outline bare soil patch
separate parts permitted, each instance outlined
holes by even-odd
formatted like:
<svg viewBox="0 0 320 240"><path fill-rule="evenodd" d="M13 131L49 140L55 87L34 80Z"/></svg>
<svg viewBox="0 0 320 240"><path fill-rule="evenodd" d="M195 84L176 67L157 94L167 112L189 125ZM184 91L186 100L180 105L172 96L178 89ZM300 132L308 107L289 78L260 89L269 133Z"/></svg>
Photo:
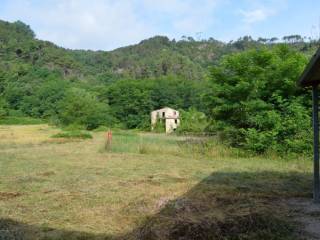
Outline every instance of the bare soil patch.
<svg viewBox="0 0 320 240"><path fill-rule="evenodd" d="M10 200L10 199L18 197L23 195L22 193L14 192L0 192L0 200Z"/></svg>

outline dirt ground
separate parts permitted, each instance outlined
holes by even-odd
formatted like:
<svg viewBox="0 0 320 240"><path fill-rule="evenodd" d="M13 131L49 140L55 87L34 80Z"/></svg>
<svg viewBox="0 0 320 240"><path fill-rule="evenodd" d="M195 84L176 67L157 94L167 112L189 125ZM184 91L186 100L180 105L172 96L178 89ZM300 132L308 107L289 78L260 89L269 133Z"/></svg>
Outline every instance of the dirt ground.
<svg viewBox="0 0 320 240"><path fill-rule="evenodd" d="M307 240L319 240L320 238L320 204L315 204L312 199L306 200L307 199L297 198L293 198L295 199L290 199L287 204L292 210L292 215L295 220L300 226L301 223L301 227L300 230L301 238Z"/></svg>

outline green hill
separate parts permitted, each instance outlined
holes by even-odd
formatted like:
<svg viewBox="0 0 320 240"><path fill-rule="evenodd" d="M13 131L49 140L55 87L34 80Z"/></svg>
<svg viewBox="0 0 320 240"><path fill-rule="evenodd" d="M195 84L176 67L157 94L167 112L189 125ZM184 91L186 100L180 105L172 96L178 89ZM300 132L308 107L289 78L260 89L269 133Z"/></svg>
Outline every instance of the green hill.
<svg viewBox="0 0 320 240"><path fill-rule="evenodd" d="M1 70L6 71L16 71L16 67L20 66L26 68L44 68L50 71L58 71L62 73L64 78L70 78L75 77L81 80L94 77L119 79L120 78L146 78L173 75L181 76L193 80L202 78L206 70L205 67L218 56L213 52L220 51L224 44L219 42L180 42L170 41L168 38L159 36L143 41L136 45L122 48L109 52L99 51L70 50L59 47L52 43L36 39L34 34L30 27L19 21L14 23L0 21L0 38Z"/></svg>
<svg viewBox="0 0 320 240"><path fill-rule="evenodd" d="M158 36L142 41L138 44L121 48L111 51L96 51L72 50L61 48L50 42L36 39L34 33L29 26L20 21L11 23L0 20L0 52L1 56L0 65L0 70L5 71L15 71L18 66L28 69L31 68L44 68L50 71L57 71L61 72L64 78L77 78L81 80L89 80L93 78L97 78L106 81L106 78L110 79L131 78L151 78L170 75L180 76L186 79L195 80L202 79L207 72L207 68L215 63L224 55L232 52L241 51L254 47L264 45L265 41L256 41L248 37L241 38L234 42L229 43L225 43L212 39L197 41L190 37L186 37L179 41L169 39L163 36ZM305 52L310 48L307 43L300 43L297 47Z"/></svg>
<svg viewBox="0 0 320 240"><path fill-rule="evenodd" d="M224 56L243 51L262 48L270 49L282 43L273 39L264 39L254 40L249 35L228 43L221 42L211 38L206 40L197 41L190 37L184 37L178 41L170 39L164 36L158 36L142 41L138 44L109 51L90 51L65 49L50 42L37 39L35 34L29 26L20 21L11 23L0 20L0 116L9 116L16 117L23 116L49 119L55 123L62 124L78 124L93 128L102 125L119 124L126 127L148 127L148 115L151 110L159 107L168 106L185 110L192 108L208 113L212 110L205 108L201 100L207 89L207 81L210 75L209 69L218 64ZM302 38L297 35L284 37L287 46L310 56L315 50L318 45L314 42L304 42Z"/></svg>

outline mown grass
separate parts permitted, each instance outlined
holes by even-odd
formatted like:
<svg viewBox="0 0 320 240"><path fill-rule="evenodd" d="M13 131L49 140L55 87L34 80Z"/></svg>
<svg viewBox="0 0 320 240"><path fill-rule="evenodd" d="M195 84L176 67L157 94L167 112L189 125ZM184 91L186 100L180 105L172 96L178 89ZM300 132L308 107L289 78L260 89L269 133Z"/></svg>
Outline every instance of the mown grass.
<svg viewBox="0 0 320 240"><path fill-rule="evenodd" d="M92 133L93 139L81 141L63 141L58 144L49 137L61 131L43 124L34 126L0 126L0 229L13 236L23 236L27 239L218 239L295 239L295 226L290 217L290 211L281 200L296 197L311 197L311 160L304 158L283 159L265 156L261 157L247 156L240 152L221 146L216 139L178 136L170 136L132 131L114 131L111 151L105 151L105 132Z"/></svg>

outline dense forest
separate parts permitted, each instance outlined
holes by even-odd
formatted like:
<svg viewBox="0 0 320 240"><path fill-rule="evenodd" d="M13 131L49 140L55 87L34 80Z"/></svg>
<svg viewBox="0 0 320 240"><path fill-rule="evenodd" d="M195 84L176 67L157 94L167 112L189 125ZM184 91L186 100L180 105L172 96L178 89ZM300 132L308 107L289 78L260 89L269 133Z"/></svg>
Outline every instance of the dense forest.
<svg viewBox="0 0 320 240"><path fill-rule="evenodd" d="M127 128L150 129L149 114L151 110L166 106L182 110L182 123L179 132L209 132L217 134L230 145L261 153L268 151L306 153L310 152L310 94L296 87L296 82L311 55L316 51L318 41L306 39L298 35L285 36L281 39L273 38L269 39L261 38L255 40L248 36L226 43L214 39L196 40L191 37L182 37L179 41L162 36L157 36L143 41L138 44L109 51L90 51L65 49L46 41L38 40L29 26L20 21L12 23L0 21L0 117L6 120L24 117L40 119L56 125L73 125L91 130L101 126Z"/></svg>

